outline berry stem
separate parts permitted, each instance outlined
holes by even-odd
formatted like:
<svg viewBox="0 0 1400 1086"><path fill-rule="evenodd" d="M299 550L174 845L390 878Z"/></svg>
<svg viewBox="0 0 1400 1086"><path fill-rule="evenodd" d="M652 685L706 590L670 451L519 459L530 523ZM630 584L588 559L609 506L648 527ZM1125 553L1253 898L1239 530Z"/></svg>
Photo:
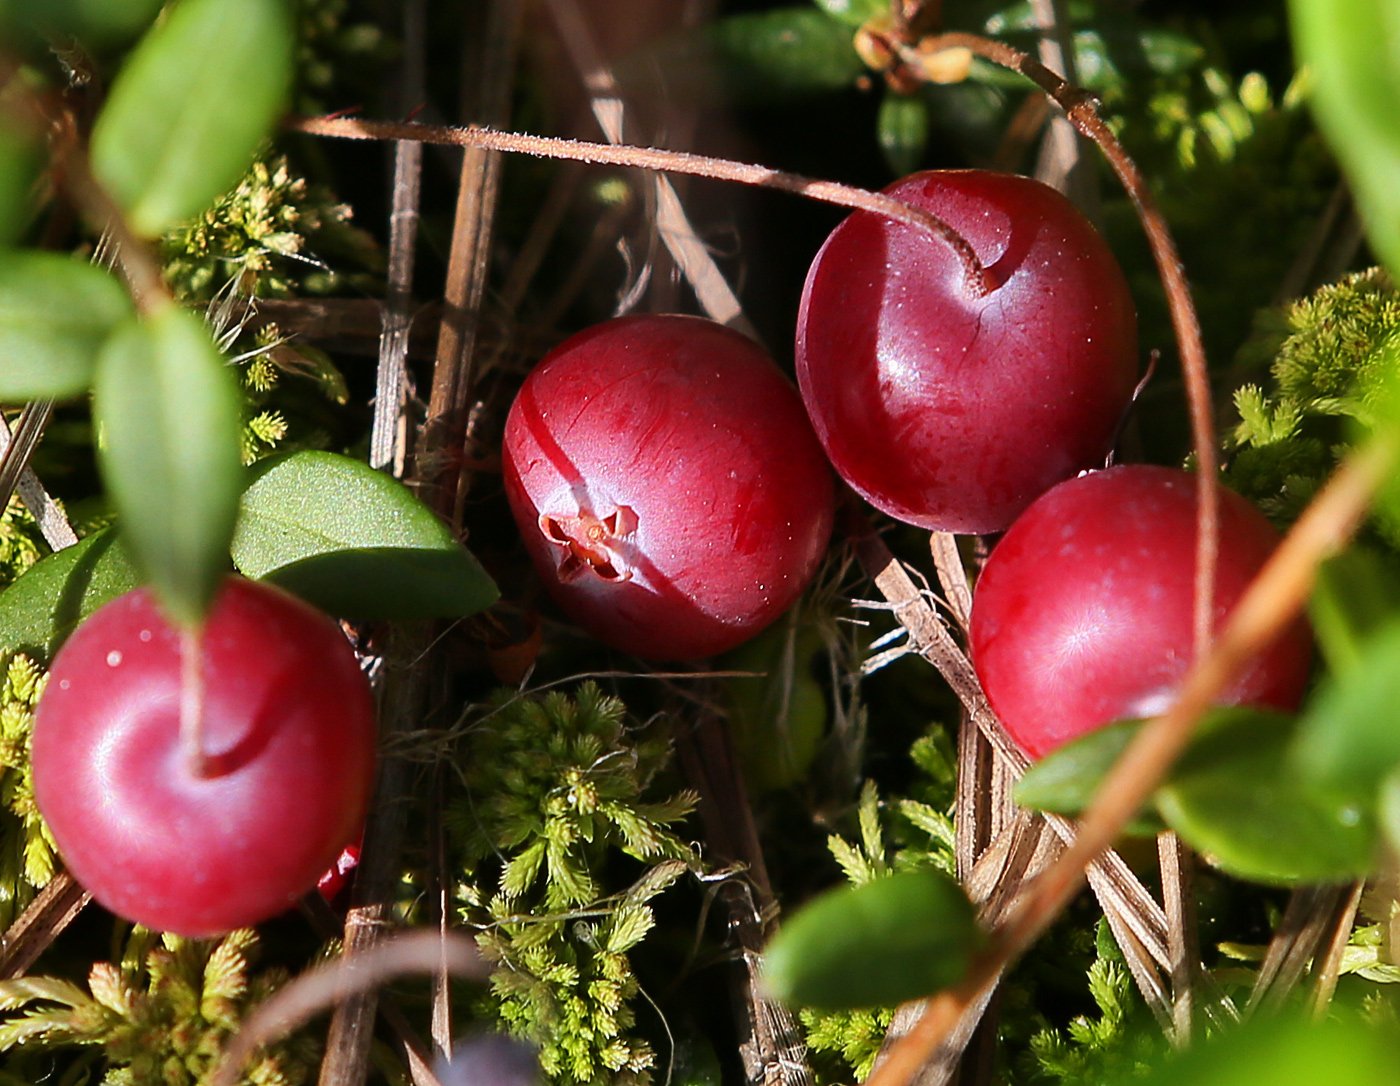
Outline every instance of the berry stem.
<svg viewBox="0 0 1400 1086"><path fill-rule="evenodd" d="M531 155L546 158L644 169L740 183L787 192L835 205L865 211L932 232L952 249L961 264L968 292L974 297L987 296L995 286L969 242L945 220L884 194L834 182L814 179L761 166L664 149L610 144L503 131L481 126L446 126L340 117L293 118L286 123L291 130L315 136L358 140L411 141Z"/></svg>
<svg viewBox="0 0 1400 1086"><path fill-rule="evenodd" d="M204 713L205 689L202 665L202 627L189 627L180 632L181 674L179 710L179 729L180 745L189 771L194 778L207 778L215 775L216 768L204 747Z"/></svg>

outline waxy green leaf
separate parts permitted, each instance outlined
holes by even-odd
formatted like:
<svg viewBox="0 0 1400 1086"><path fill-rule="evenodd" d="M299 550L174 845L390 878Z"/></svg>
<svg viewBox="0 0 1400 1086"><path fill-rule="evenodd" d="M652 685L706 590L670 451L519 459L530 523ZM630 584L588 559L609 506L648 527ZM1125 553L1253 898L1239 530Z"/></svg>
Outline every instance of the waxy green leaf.
<svg viewBox="0 0 1400 1086"><path fill-rule="evenodd" d="M232 550L235 565L247 576L276 583L334 614L362 618L464 617L484 609L499 597L495 584L450 530L401 483L353 458L311 450L276 458L256 466L254 479L244 493Z"/></svg>
<svg viewBox="0 0 1400 1086"><path fill-rule="evenodd" d="M113 529L103 529L60 551L44 557L0 593L0 657L21 651L48 660L80 621L103 604L139 586L140 578Z"/></svg>
<svg viewBox="0 0 1400 1086"><path fill-rule="evenodd" d="M1294 759L1298 772L1317 785L1360 802L1372 802L1382 781L1400 766L1400 728L1396 727L1395 713L1400 701L1400 620L1392 617L1358 649L1354 664L1321 688L1302 714Z"/></svg>
<svg viewBox="0 0 1400 1086"><path fill-rule="evenodd" d="M828 1009L886 1006L935 992L961 979L984 938L972 905L961 886L948 875L928 870L900 873L859 886L833 890L807 905L789 920L766 950L765 981L772 994L790 1004Z"/></svg>
<svg viewBox="0 0 1400 1086"><path fill-rule="evenodd" d="M1236 709L1194 742L1156 794L1157 807L1168 825L1188 843L1229 873L1251 880L1284 885L1347 880L1362 877L1374 869L1378 839L1374 807L1314 786L1299 770L1293 746L1298 724L1289 717L1271 711Z"/></svg>
<svg viewBox="0 0 1400 1086"><path fill-rule="evenodd" d="M1354 546L1320 566L1309 604L1309 618L1318 643L1331 670L1339 676L1354 671L1359 663L1369 637L1383 627L1387 616L1400 610L1400 572L1376 551Z"/></svg>
<svg viewBox="0 0 1400 1086"><path fill-rule="evenodd" d="M138 34L154 20L165 0L0 0L0 29L23 40L31 38L53 41L71 37L88 46L104 46L128 40Z"/></svg>
<svg viewBox="0 0 1400 1086"><path fill-rule="evenodd" d="M91 151L94 172L116 197L136 232L151 237L200 211L237 180L284 107L292 69L293 36L283 0L183 0L138 45L119 74L93 128Z"/></svg>
<svg viewBox="0 0 1400 1086"><path fill-rule="evenodd" d="M80 394L89 388L100 348L117 326L131 317L133 308L124 287L105 269L60 254L34 251L15 251L0 255L0 378L0 399L11 402L44 398L62 399Z"/></svg>
<svg viewBox="0 0 1400 1086"><path fill-rule="evenodd" d="M1053 751L1032 765L1015 786L1014 797L1018 804L1034 809L1071 816L1078 815L1089 805L1104 777L1142 727L1141 720L1127 720L1113 723L1093 731ZM1164 827L1153 810L1144 810L1127 828L1129 833L1155 833Z"/></svg>
<svg viewBox="0 0 1400 1086"><path fill-rule="evenodd" d="M228 550L243 482L240 452L241 406L234 375L198 318L172 306L142 322L133 321L114 335L101 355L95 380L94 413L101 431L100 466L109 492L118 511L123 533L137 565L175 621L190 626L201 619L228 564Z"/></svg>
<svg viewBox="0 0 1400 1086"><path fill-rule="evenodd" d="M1312 102L1319 122L1345 170L1366 225L1369 241L1393 274L1400 274L1400 118L1394 106L1400 97L1400 9L1390 0L1289 0L1293 39L1298 59L1310 69L1314 80Z"/></svg>

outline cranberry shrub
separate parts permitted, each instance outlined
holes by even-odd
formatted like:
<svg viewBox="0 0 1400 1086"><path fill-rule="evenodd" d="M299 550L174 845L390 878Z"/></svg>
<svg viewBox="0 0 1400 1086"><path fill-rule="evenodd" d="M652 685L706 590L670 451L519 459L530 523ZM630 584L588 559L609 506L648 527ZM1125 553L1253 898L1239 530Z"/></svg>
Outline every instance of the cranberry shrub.
<svg viewBox="0 0 1400 1086"><path fill-rule="evenodd" d="M140 932L125 953L149 964L150 990L85 1028L118 972L99 962L86 993L52 983L109 952L105 912L194 936L265 921L276 963L300 971L352 901L418 926L430 899L479 937L493 986L455 989L433 1017L530 1036L549 1080L570 1085L658 1081L675 1044L680 1081L739 1081L745 1018L792 1028L754 1058L832 1084L868 1075L893 1003L948 983L998 949L951 870L972 871L990 811L954 767L974 765L978 684L953 667L950 687L896 639L974 668L1000 721L1037 766L1044 808L1079 814L1135 723L1171 705L1192 660L1196 497L1159 291L1122 197L1104 185L1100 232L1067 199L1034 179L1023 127L1041 101L932 40L938 20L1030 45L1014 10L974 27L967 9L830 3L721 12L697 33L610 54L630 129L684 132L880 189L939 219L919 225L726 187L683 190L693 237L651 175L586 175L558 241L546 236L555 203L532 170L507 167L489 260L467 259L492 212L494 187L469 171L446 261L439 165L422 165L422 244L411 276L415 184L395 187L385 326L352 290L330 305L306 297L342 274L344 208L285 172L306 169L371 208L381 201L371 151L289 141L237 180L294 91L301 113L365 101L364 117L399 116L364 79L365 24L334 34L306 8L298 43L277 0L184 0L155 22L156 2L125 0L100 14L66 2L0 10L27 77L9 89L67 155L34 180L35 131L0 129L0 277L0 387L23 457L44 438L20 494L39 514L24 574L0 594L0 657L23 651L52 665L33 737L34 789L66 864L51 899L86 883L99 904L39 927L44 955L25 978L0 982L14 1075L38 1079L30 1041L51 1041L62 1074L91 1074L79 1045L99 1045L111 1073L203 1082L235 1012L205 1030L189 963L237 955L244 933L185 957L177 992ZM1275 939L1272 953L1316 960L1319 1005L1333 980L1320 948L1347 943L1356 901L1316 905L1311 948L1271 929L1279 899L1222 877L1342 884L1372 873L1391 826L1400 750L1384 726L1400 664L1391 544L1324 569L1316 604L1320 668L1296 622L1217 699L1231 703L1147 802L1143 825L1165 820L1201 850L1203 991L1238 1008L1275 998L1215 946ZM1205 335L1221 381L1256 301L1275 295L1332 183L1296 99L1207 64L1190 27L1106 5L1076 37L1085 76L1147 166L1210 307ZM1141 889L1137 929L1163 949L1075 938L1122 901L1083 899L1002 1002L1000 1067L1010 1080L1121 1081L1162 1039L1143 1003L1167 1020L1165 911ZM1383 304L1330 380L1294 381L1296 353L1260 337L1242 359L1278 357L1275 388L1241 392L1229 474L1284 527L1359 436L1316 419L1385 420L1385 381L1351 387L1398 330ZM566 66L670 13L609 5L544 49L548 18L527 20L516 99L545 128L578 106ZM28 788L28 719L42 679L11 663L3 694L5 865L42 834ZM1214 600L1218 634L1278 542L1259 512L1224 494ZM94 484L61 468L92 422L103 494L120 525L74 541L39 481L79 509ZM209 333L191 313L223 275L232 294L279 294L286 327ZM433 34L403 43L408 68L505 40L432 7ZM700 39L736 112L670 126L652 107L716 92L692 79ZM756 961L778 912L792 935L760 988L715 961ZM1103 1022L1068 1039L1058 1031L1088 968ZM316 895L368 812L369 832L347 893ZM437 352L405 330L440 287L447 297ZM70 257L100 228L110 230L122 274ZM471 1081L496 1050L466 1042L442 1071ZM357 1081L367 1058L333 1042L325 1080ZM742 328L727 275L765 342L676 310L708 310ZM738 227L739 260L717 254L712 198ZM916 575L905 591L870 557L886 544ZM802 914L840 868L859 889ZM370 1035L362 1009L338 1009L331 1036ZM675 289L657 252L672 243L693 287ZM362 674L375 675L386 707L376 739ZM1360 926L1348 954L1393 966ZM969 631L958 582L957 559L977 583ZM1335 298L1315 326L1359 328ZM1169 356L1135 403L1134 387L1155 349ZM773 731L735 744L724 717ZM57 64L44 38L90 44ZM427 1011L404 999L410 1031L427 1033ZM1245 49L1230 23L1218 56ZM1387 186L1360 184L1368 208Z"/></svg>

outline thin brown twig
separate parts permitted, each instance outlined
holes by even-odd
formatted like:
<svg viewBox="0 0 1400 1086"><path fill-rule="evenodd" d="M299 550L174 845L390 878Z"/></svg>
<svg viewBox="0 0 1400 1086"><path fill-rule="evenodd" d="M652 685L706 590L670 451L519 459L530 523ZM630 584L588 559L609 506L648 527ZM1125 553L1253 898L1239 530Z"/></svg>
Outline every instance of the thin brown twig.
<svg viewBox="0 0 1400 1086"><path fill-rule="evenodd" d="M954 250L962 267L969 294L979 298L992 290L986 271L968 242L944 220L885 195L834 182L813 179L767 167L665 149L608 144L503 131L479 126L456 127L358 119L359 118L291 118L287 123L291 130L323 137L362 140L419 140L426 143L471 147L571 161L639 168L753 185L791 193L843 207L868 211L933 233Z"/></svg>
<svg viewBox="0 0 1400 1086"><path fill-rule="evenodd" d="M922 1020L867 1081L867 1086L906 1086L988 981L1025 952L1066 906L1080 887L1086 866L1112 842L1143 804L1187 743L1195 725L1232 678L1298 614L1312 586L1318 564L1348 541L1366 514L1373 495L1400 460L1400 441L1378 437L1351 454L1306 510L1237 603L1211 651L1194 662L1171 709L1144 726L1108 774L1082 818L1077 836L1060 859L1030 888L1006 923L993 932L988 947L978 955L961 982L933 997Z"/></svg>
<svg viewBox="0 0 1400 1086"><path fill-rule="evenodd" d="M1209 646L1213 635L1213 601L1218 542L1218 470L1208 369L1201 330L1186 275L1167 224L1143 175L1098 111L1097 101L1091 93L1076 87L1025 52L998 41L971 34L949 33L930 40L925 46L932 49L961 47L1030 79L1061 107L1077 131L1095 142L1118 177L1137 210L1161 277L1180 354L1197 465L1198 508L1194 597L1194 647L1198 657Z"/></svg>

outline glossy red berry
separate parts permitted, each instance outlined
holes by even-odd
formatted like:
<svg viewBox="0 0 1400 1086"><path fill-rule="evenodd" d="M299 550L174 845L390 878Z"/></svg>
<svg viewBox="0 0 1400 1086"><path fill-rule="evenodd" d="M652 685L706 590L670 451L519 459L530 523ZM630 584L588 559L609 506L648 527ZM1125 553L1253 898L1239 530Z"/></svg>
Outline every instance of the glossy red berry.
<svg viewBox="0 0 1400 1086"><path fill-rule="evenodd" d="M503 447L504 482L511 509L540 575L563 610L601 640L649 659L687 659L717 654L751 637L791 605L813 575L826 549L833 518L833 481L795 390L760 347L736 332L697 317L650 315L617 319L590 328L559 345L529 374L508 414Z"/></svg>
<svg viewBox="0 0 1400 1086"><path fill-rule="evenodd" d="M972 658L987 697L1010 734L1028 755L1037 758L1071 739L1115 720L1153 715L1166 709L1192 658L1197 484L1191 475L1174 469L1137 465L1094 472L1057 485L1028 508L995 547L977 583L971 619ZM1214 622L1218 628L1275 547L1278 536L1260 512L1241 496L1222 491ZM1271 645L1227 690L1220 702L1294 709L1305 691L1312 643L1306 625L1297 623Z"/></svg>
<svg viewBox="0 0 1400 1086"><path fill-rule="evenodd" d="M1109 249L1086 219L1059 193L1032 179L980 170L915 173L885 191L941 218L968 241L995 287L978 297L953 246L925 231L866 212L852 214L830 235L811 266L802 298L796 337L797 377L813 425L838 473L874 506L901 520L935 530L972 533L1003 531L1020 511L1053 484L1103 462L1136 382L1136 318L1126 282Z"/></svg>
<svg viewBox="0 0 1400 1086"><path fill-rule="evenodd" d="M35 716L32 757L36 800L69 870L107 909L150 928L204 937L260 922L284 910L309 890L361 827L372 787L376 734L371 694L347 639L333 621L280 589L232 577L221 588L199 641L203 694L202 730L208 770L201 776L180 739L181 634L166 621L148 590L136 590L105 605L83 622L56 655Z"/></svg>

